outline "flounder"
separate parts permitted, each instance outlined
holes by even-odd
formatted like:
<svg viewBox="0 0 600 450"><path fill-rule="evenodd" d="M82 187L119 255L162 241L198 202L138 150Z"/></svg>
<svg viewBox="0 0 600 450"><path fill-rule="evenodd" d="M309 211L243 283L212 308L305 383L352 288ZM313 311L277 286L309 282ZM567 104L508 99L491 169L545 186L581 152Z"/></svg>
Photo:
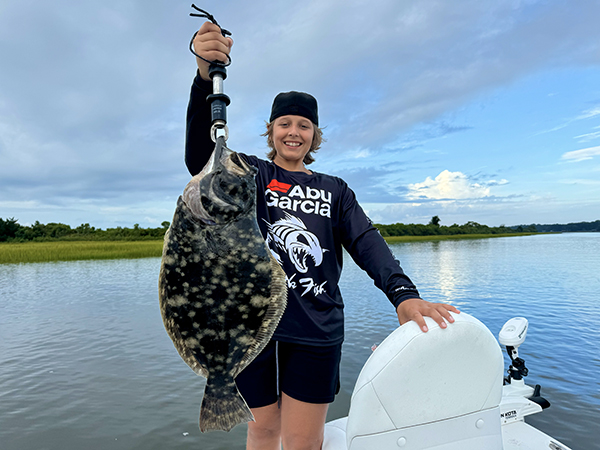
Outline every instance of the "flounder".
<svg viewBox="0 0 600 450"><path fill-rule="evenodd" d="M226 147L224 139L220 137L210 160L201 172L192 178L179 198L172 222L165 236L159 282L160 307L164 325L177 350L182 358L194 372L207 378L200 414L199 425L201 430L229 430L237 424L254 420L252 413L237 388L234 379L262 350L270 340L286 307L287 289L283 270L273 257L259 229L256 214L256 189L255 176L257 169L243 161L237 154Z"/></svg>

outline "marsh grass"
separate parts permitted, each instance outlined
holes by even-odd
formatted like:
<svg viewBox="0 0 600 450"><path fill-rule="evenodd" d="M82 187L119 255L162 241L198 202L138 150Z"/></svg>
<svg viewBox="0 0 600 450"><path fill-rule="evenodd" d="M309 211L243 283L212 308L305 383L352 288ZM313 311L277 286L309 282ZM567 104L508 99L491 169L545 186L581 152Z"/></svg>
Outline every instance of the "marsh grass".
<svg viewBox="0 0 600 450"><path fill-rule="evenodd" d="M61 241L14 243L0 243L0 264L27 263L61 261L111 259L130 259L152 257L160 257L162 253L163 240L144 240L142 241ZM530 235L536 233L512 233L508 234L482 234L460 235L408 236L385 237L388 243L466 239L479 239L497 237L509 237Z"/></svg>
<svg viewBox="0 0 600 450"><path fill-rule="evenodd" d="M0 264L23 263L60 261L112 259L131 259L161 256L163 240L146 240L142 241L65 241L43 242L11 243L0 243Z"/></svg>

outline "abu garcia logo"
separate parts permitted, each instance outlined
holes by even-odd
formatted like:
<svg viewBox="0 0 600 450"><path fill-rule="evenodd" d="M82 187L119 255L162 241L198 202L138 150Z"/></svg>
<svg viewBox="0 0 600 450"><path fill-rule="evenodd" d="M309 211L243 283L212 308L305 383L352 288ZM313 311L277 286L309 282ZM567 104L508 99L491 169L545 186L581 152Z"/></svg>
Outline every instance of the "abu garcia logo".
<svg viewBox="0 0 600 450"><path fill-rule="evenodd" d="M331 192L326 192L322 189L315 189L308 186L293 186L273 179L267 186L265 193L268 207L277 207L281 209L295 212L300 211L307 214L315 214L324 217L331 218L331 206L332 196Z"/></svg>

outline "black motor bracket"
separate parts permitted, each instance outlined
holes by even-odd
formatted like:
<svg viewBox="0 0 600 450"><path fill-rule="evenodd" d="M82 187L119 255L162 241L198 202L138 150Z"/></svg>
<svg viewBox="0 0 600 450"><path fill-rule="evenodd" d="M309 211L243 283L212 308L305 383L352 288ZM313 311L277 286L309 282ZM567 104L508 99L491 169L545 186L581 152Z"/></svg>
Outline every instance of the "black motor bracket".
<svg viewBox="0 0 600 450"><path fill-rule="evenodd" d="M517 356L517 353L515 348L511 346L506 346L507 352L511 360L511 364L508 370L509 376L505 379L509 384L511 379L520 380L528 375L528 370L523 359Z"/></svg>

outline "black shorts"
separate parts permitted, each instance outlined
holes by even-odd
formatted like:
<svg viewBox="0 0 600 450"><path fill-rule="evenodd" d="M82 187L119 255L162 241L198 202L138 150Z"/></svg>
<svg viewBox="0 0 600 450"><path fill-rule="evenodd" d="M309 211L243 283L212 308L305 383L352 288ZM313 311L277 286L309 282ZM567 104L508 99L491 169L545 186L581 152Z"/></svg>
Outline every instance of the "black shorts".
<svg viewBox="0 0 600 450"><path fill-rule="evenodd" d="M333 402L335 395L339 392L340 384L339 370L341 357L341 344L330 346L314 346L276 341L272 340L248 367L237 376L235 380L239 390L250 408L256 408L270 405L277 402L282 392L297 400L309 403L321 404Z"/></svg>

